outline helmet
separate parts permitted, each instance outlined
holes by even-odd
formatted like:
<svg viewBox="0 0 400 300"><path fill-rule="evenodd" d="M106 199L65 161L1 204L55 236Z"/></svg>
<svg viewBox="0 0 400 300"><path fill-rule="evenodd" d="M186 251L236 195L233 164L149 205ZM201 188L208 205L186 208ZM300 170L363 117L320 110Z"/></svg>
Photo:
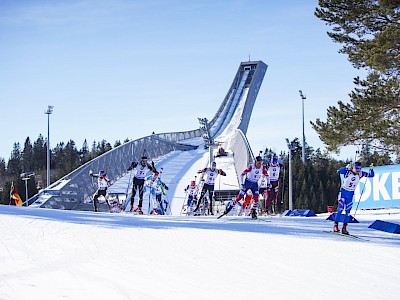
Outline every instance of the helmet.
<svg viewBox="0 0 400 300"><path fill-rule="evenodd" d="M277 157L271 157L271 162L269 162L273 165L275 165L279 162L278 161Z"/></svg>
<svg viewBox="0 0 400 300"><path fill-rule="evenodd" d="M360 162L355 162L353 165L356 170L360 171L362 167Z"/></svg>
<svg viewBox="0 0 400 300"><path fill-rule="evenodd" d="M99 175L100 176L105 176L106 174L107 173L103 170L100 170Z"/></svg>
<svg viewBox="0 0 400 300"><path fill-rule="evenodd" d="M261 156L257 156L255 159L256 162L262 162L263 161Z"/></svg>
<svg viewBox="0 0 400 300"><path fill-rule="evenodd" d="M141 162L140 162L142 166L145 166L147 162L147 157L146 156L142 156L141 158Z"/></svg>
<svg viewBox="0 0 400 300"><path fill-rule="evenodd" d="M216 167L216 162L214 160L211 164L211 167Z"/></svg>

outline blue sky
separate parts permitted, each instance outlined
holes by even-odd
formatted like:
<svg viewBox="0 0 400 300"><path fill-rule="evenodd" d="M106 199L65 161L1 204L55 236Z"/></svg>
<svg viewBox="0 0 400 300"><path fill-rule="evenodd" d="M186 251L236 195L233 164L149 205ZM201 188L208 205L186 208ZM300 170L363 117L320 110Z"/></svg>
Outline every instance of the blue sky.
<svg viewBox="0 0 400 300"><path fill-rule="evenodd" d="M113 145L116 140L136 139L153 133L170 132L199 128L197 117L212 118L223 100L242 61L261 60L269 66L254 108L247 136L255 153L268 147L279 153L286 148L285 138L302 138L301 101L298 90L302 89L307 98L305 102L306 140L311 147L324 149L309 121L318 118L325 119L327 108L339 100L348 101L348 95L353 87L353 78L362 73L351 66L345 55L338 53L339 45L333 43L326 34L329 28L313 15L318 1L295 0L281 1L232 1L126 0L102 1L86 0L58 1L24 0L20 1L4 0L0 3L0 100L2 108L0 156L8 161L14 142L19 142L22 148L27 136L33 141L40 135L47 136L47 117L44 112L49 104L55 107L50 119L50 139L52 149L58 143L74 140L79 150L86 138L89 144L105 139ZM339 157L344 159L354 155L354 149L345 149Z"/></svg>

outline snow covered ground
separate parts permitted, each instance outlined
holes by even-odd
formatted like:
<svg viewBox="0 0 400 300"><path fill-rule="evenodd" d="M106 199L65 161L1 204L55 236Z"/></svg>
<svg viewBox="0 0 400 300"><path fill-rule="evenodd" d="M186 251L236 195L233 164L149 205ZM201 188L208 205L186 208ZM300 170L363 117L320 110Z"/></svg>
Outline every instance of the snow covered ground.
<svg viewBox="0 0 400 300"><path fill-rule="evenodd" d="M350 232L367 240L358 240L323 232L332 228L332 222L326 221L327 213L314 217L263 217L261 222L252 220L247 217L188 217L180 215L182 204L185 200L184 188L208 162L209 156L207 151L200 147L195 151L172 152L157 163L157 169L163 168L162 180L169 185L168 197L172 214L163 216L102 213L42 209L0 205L0 299L52 299L267 299L399 299L400 263L400 236L367 228L375 220L385 220L400 224L400 210L359 212L356 217L361 223L349 225ZM227 172L228 176L218 179L217 189L238 185L232 157L216 158L217 166ZM230 120L217 140L224 143L237 126L244 103L242 99L231 119L221 120L217 122ZM131 174L127 175L110 188L110 192L125 194L130 190Z"/></svg>
<svg viewBox="0 0 400 300"><path fill-rule="evenodd" d="M361 223L349 225L349 231L370 241L362 241L323 232L332 228L332 222L326 221L327 213L314 217L264 217L264 221L256 221L243 217L226 217L218 220L214 217L157 216L141 216L125 213L117 214L53 210L5 206L1 205L0 210L1 241L0 246L0 299L237 299L399 299L400 261L400 236L367 228L374 220L385 220L400 224L400 210L365 212L358 212L356 218Z"/></svg>

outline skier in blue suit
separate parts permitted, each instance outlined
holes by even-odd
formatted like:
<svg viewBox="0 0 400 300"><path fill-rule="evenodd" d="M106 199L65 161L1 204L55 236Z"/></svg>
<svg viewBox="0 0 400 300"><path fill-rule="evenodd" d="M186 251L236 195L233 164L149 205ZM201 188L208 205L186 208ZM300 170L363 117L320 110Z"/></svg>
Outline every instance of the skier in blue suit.
<svg viewBox="0 0 400 300"><path fill-rule="evenodd" d="M162 201L162 195L166 195L165 190L169 189L167 185L163 182L161 180L159 177L159 173L160 172L156 171L151 175L147 176L145 179L144 191L146 191L148 187L150 189L150 193L152 196L152 200L153 214L159 214L157 207L158 206L159 206L161 214L164 214L165 212Z"/></svg>
<svg viewBox="0 0 400 300"><path fill-rule="evenodd" d="M347 220L353 205L353 199L355 190L359 182L362 177L374 177L373 165L371 163L369 172L360 171L362 167L360 162L355 162L353 165L349 164L345 167L339 168L339 174L343 174L345 178L340 190L338 197L338 210L335 217L334 227L333 232L339 232L339 228L338 224L340 220L340 216L345 209L345 213L344 220L342 230L342 234L350 234L347 230Z"/></svg>

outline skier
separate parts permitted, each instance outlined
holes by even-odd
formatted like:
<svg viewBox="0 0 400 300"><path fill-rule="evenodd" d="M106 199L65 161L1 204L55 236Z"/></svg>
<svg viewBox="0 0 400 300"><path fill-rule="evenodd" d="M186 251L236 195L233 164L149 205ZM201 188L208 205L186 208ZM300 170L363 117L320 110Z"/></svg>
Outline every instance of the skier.
<svg viewBox="0 0 400 300"><path fill-rule="evenodd" d="M193 204L195 204L197 203L197 199L198 187L196 184L195 180L194 180L190 182L190 184L183 190L188 194L187 203L187 215L192 215L193 211L192 213Z"/></svg>
<svg viewBox="0 0 400 300"><path fill-rule="evenodd" d="M359 182L360 178L365 177L374 177L373 163L372 165L371 163L369 172L360 171L362 167L360 162L355 162L353 165L349 164L345 167L340 168L338 172L339 174L343 174L345 178L338 195L338 210L335 217L334 227L333 232L339 232L339 228L338 224L340 220L340 216L345 209L345 213L344 220L342 230L341 229L342 234L349 234L347 227L347 219L350 212L352 208L353 202L354 192Z"/></svg>
<svg viewBox="0 0 400 300"><path fill-rule="evenodd" d="M107 190L110 180L107 178L106 173L104 170L99 170L101 171L97 174L93 174L93 170L89 170L89 175L95 178L97 178L98 184L98 188L94 195L93 196L93 201L94 211L98 213L97 201L100 196L104 196L109 209L111 209L111 207L108 201L108 197Z"/></svg>
<svg viewBox="0 0 400 300"><path fill-rule="evenodd" d="M143 214L142 210L143 198L143 193L145 177L147 172L150 171L155 172L156 170L153 161L150 165L147 161L147 156L142 156L140 163L136 162L132 162L130 167L127 169L128 171L133 170L134 172L133 184L132 189L132 193L130 201L130 212L133 212L134 200L137 191L139 191L139 200L138 207L134 211L140 214Z"/></svg>
<svg viewBox="0 0 400 300"><path fill-rule="evenodd" d="M257 216L257 211L259 199L258 181L262 175L268 176L268 172L266 167L263 163L261 156L257 156L254 163L250 164L241 174L241 190L229 207L225 211L223 214L226 215L236 204L238 202L245 196L247 190L250 189L253 194L253 199L254 201L251 208L251 217L256 220Z"/></svg>
<svg viewBox="0 0 400 300"><path fill-rule="evenodd" d="M159 177L159 173L160 172L156 171L151 175L147 176L145 179L145 184L144 191L146 191L146 188L150 188L150 193L153 197L154 200L152 205L153 209L153 214L159 214L157 207L159 207L161 211L160 211L163 216L164 212L164 211L162 203L162 195L165 195L165 190L169 189L167 185L163 182L161 180Z"/></svg>
<svg viewBox="0 0 400 300"><path fill-rule="evenodd" d="M210 168L205 168L196 172L199 174L204 173L206 176L206 178L201 191L200 196L195 209L194 212L197 212L201 203L201 202L207 191L208 191L210 200L210 214L213 215L212 198L214 195L214 186L215 180L218 175L226 176L226 173L221 169L217 169L216 166L216 162L212 162Z"/></svg>
<svg viewBox="0 0 400 300"><path fill-rule="evenodd" d="M110 205L110 212L113 213L119 213L124 211L124 208L121 202L120 203L118 193L112 201L109 201Z"/></svg>
<svg viewBox="0 0 400 300"><path fill-rule="evenodd" d="M216 157L227 156L228 154L223 147L219 147L217 153Z"/></svg>
<svg viewBox="0 0 400 300"><path fill-rule="evenodd" d="M277 211L277 207L279 190L279 179L280 171L281 167L278 161L277 157L272 157L271 160L268 170L269 177L270 183L271 184L267 190L267 208L270 201L272 205L272 211L274 215Z"/></svg>
<svg viewBox="0 0 400 300"><path fill-rule="evenodd" d="M268 214L268 212L269 202L267 189L271 187L271 184L269 180L269 176L262 175L259 180L258 183L259 191L259 195L262 195L264 201L262 203L264 207L263 208L263 212L264 214Z"/></svg>
<svg viewBox="0 0 400 300"><path fill-rule="evenodd" d="M250 205L253 200L253 193L251 189L248 189L244 198L244 201L242 205L242 209L245 214L246 214L246 210L249 205Z"/></svg>

